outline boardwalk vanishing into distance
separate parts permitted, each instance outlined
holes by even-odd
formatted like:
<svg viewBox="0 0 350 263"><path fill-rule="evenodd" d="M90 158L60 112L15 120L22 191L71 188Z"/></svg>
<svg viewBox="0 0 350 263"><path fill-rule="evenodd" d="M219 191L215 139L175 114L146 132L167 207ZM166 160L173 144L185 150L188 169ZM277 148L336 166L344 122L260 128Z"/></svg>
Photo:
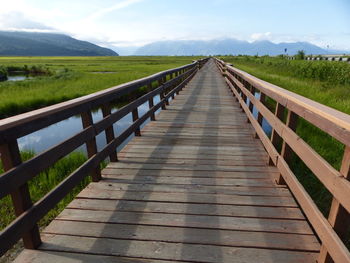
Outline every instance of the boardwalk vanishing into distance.
<svg viewBox="0 0 350 263"><path fill-rule="evenodd" d="M321 159L313 160L317 153L308 154L309 148L294 141L295 117L301 110L297 107L290 109L296 102L290 98L283 106L274 96L270 87L255 80L218 60L212 58L171 73L169 81L162 76L158 79L161 102L154 107L151 94L139 100L122 113L133 112L134 125L123 135L125 139L132 133L137 134L116 156L112 154L123 139L114 138L113 132L106 133L108 144L102 154L97 152L89 136L81 143L88 142L90 160L101 160L110 155L112 161L101 172L101 179L95 163L87 170L76 172L73 176L86 176L87 172L95 171L94 179L40 234L40 241L30 249L25 249L14 262L154 262L158 263L183 262L317 262L330 262L331 258L336 262L348 262L349 252L336 234L338 230L334 226L340 212L334 212L335 222L324 218L288 168L289 155L294 152L302 157L316 175L325 161ZM344 169L339 172L327 166L329 176L337 176L330 191L338 202L332 205L348 212L349 200L344 201L345 193L349 186ZM329 132L346 145L343 165L348 166L348 114L338 115L342 122L332 119L334 132ZM260 105L265 95L275 98L278 103L276 113L268 112ZM135 107L148 100L150 104L150 110L147 116L139 116ZM263 117L272 124L272 139L263 132L260 126ZM2 234L4 238L9 233L29 232L29 229L10 225ZM85 128L94 127L95 133L105 123L88 123ZM280 114L282 107L288 113L285 125ZM109 112L104 119L117 121L118 117ZM154 119L139 131L140 126L149 116ZM50 205L38 203L31 207L38 207L46 211ZM32 237L36 221L30 217L23 219L30 220ZM283 144L280 153L274 147L278 141ZM302 117L313 123L317 122L306 114ZM253 98L260 87L260 99ZM343 133L336 132L336 125L343 128ZM154 116L155 111L161 107L166 108ZM260 114L253 116L253 105ZM14 224L23 222L20 216ZM327 114L332 115L336 111L329 110ZM174 83L169 91L168 83ZM278 89L276 95L283 96ZM109 126L105 126L101 131L107 130ZM326 188L329 179L325 179Z"/></svg>

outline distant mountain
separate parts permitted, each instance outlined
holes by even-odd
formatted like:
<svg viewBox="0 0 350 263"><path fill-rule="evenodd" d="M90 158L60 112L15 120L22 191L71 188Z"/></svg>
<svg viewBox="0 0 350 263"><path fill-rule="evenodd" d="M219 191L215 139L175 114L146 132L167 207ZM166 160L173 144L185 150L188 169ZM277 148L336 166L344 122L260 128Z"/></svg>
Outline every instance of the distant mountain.
<svg viewBox="0 0 350 263"><path fill-rule="evenodd" d="M66 35L50 33L14 32L0 31L0 56L118 56L118 54L110 49L101 47L86 41L81 41Z"/></svg>
<svg viewBox="0 0 350 263"><path fill-rule="evenodd" d="M274 55L285 54L285 48L287 48L287 54L292 55L296 54L300 50L304 50L306 54L325 54L330 52L315 45L306 42L284 43L275 44L269 41L257 41L250 43L250 42L233 39L222 39L218 40L212 40L206 41L196 40L164 41L154 42L141 47L135 51L134 55L182 55L186 56L197 55L226 55L230 54L235 55L241 54L248 55Z"/></svg>
<svg viewBox="0 0 350 263"><path fill-rule="evenodd" d="M132 55L137 51L139 47L137 46L109 46L109 48L117 52L121 56L127 56Z"/></svg>

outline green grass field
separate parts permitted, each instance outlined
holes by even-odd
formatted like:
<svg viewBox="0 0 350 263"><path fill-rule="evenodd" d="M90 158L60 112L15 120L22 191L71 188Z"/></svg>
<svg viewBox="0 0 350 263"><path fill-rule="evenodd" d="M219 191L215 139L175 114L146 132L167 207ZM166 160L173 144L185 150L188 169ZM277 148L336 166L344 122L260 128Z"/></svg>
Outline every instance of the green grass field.
<svg viewBox="0 0 350 263"><path fill-rule="evenodd" d="M181 66L190 63L199 57L0 57L0 66L8 68L40 67L49 71L52 75L45 75L36 77L23 81L9 82L11 81L0 82L0 119L67 100L75 98L133 80L153 74L157 72Z"/></svg>
<svg viewBox="0 0 350 263"><path fill-rule="evenodd" d="M231 62L233 66L243 70L259 78L301 95L346 113L350 114L350 66L348 63L325 61L288 60L284 58L260 57L250 57L246 56L230 57L221 57L226 62ZM307 122L303 120L299 120L299 124L297 130L298 135L302 138L310 145L335 168L339 170L344 149L343 145L320 130ZM315 201L323 213L327 216L330 206L331 198L330 194L303 163L295 156L292 169Z"/></svg>

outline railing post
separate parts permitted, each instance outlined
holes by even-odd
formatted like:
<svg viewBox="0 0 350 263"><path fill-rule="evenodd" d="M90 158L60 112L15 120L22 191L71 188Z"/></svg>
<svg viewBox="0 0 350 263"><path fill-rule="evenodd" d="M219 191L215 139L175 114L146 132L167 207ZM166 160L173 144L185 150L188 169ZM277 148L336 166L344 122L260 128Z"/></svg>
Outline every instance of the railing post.
<svg viewBox="0 0 350 263"><path fill-rule="evenodd" d="M249 86L251 87L250 90L251 94L255 97L255 87L251 85ZM249 108L250 112L254 113L253 112L253 108L254 106L251 100L249 102Z"/></svg>
<svg viewBox="0 0 350 263"><path fill-rule="evenodd" d="M96 137L93 137L92 139L87 142L86 141L86 146L88 157L89 158L90 158L97 153L97 150ZM88 128L88 127L93 125L93 120L91 110L86 111L88 112L84 112L81 114L82 124L84 129ZM91 173L92 180L93 182L97 182L101 180L101 174L100 167L96 167Z"/></svg>
<svg viewBox="0 0 350 263"><path fill-rule="evenodd" d="M242 91L242 97L245 104L247 105L247 97ZM240 79L240 82L244 85L242 86L246 87L248 83L242 79ZM242 108L242 112L244 112L243 106Z"/></svg>
<svg viewBox="0 0 350 263"><path fill-rule="evenodd" d="M349 229L350 216L346 209L333 197L331 208L329 214L328 220L331 225L335 231L341 239L345 237L347 233L348 227ZM340 172L346 179L350 180L350 146L346 146L343 157ZM329 263L333 262L332 258L328 253L326 247L322 244L319 256L317 262L320 263Z"/></svg>
<svg viewBox="0 0 350 263"><path fill-rule="evenodd" d="M170 76L170 80L174 79L172 78L175 77L175 73L171 73ZM173 100L175 97L175 93L173 93L171 97L172 97ZM174 87L175 85L176 87L176 82L174 82L174 86L171 87L171 91Z"/></svg>
<svg viewBox="0 0 350 263"><path fill-rule="evenodd" d="M162 78L158 80L158 86L159 88L162 84L163 86L163 78ZM164 98L164 91L161 91L160 94L160 100L163 100ZM166 110L166 108L165 104L166 103L162 104L161 108L163 109L161 110Z"/></svg>
<svg viewBox="0 0 350 263"><path fill-rule="evenodd" d="M106 138L107 143L109 143L115 139L113 127L113 125L109 126L111 127L106 128L105 132ZM103 116L104 118L110 115L111 113L111 107L110 103L108 103L102 106L102 110ZM115 150L109 155L111 163L112 162L117 162L118 160L117 155L117 151Z"/></svg>
<svg viewBox="0 0 350 263"><path fill-rule="evenodd" d="M0 145L0 149L1 159L3 166L4 171L7 171L21 164L22 162L18 145L17 139L6 144ZM14 208L15 214L18 217L27 210L32 207L32 203L29 191L28 184L26 183L20 186L19 186L17 190L11 193L11 196ZM31 249L35 249L41 244L41 240L39 230L36 223L31 230L22 235L23 241L25 248Z"/></svg>
<svg viewBox="0 0 350 263"><path fill-rule="evenodd" d="M151 109L154 105L153 97L149 98L148 102L149 104L149 109ZM152 121L155 121L155 113L152 113L150 117L151 122ZM151 92L152 88L152 83L149 83L148 86L148 88Z"/></svg>
<svg viewBox="0 0 350 263"><path fill-rule="evenodd" d="M263 120L263 116L260 111L258 113L257 120L260 126L262 127ZM260 91L260 96L259 101L263 104L265 104L266 95ZM255 134L255 138L259 138L258 134L256 132Z"/></svg>
<svg viewBox="0 0 350 263"><path fill-rule="evenodd" d="M279 103L276 104L275 112L275 116L279 119L283 121L284 115L284 113L285 107ZM275 130L273 129L271 136L271 141L276 149L281 140L281 138ZM271 158L269 158L269 165L274 165L274 164Z"/></svg>
<svg viewBox="0 0 350 263"><path fill-rule="evenodd" d="M183 81L181 80L183 79L179 78L176 84L177 85L178 85ZM179 77L180 75L180 71L177 71L176 73L176 77ZM176 93L176 95L179 95L180 91L181 90L177 90Z"/></svg>
<svg viewBox="0 0 350 263"><path fill-rule="evenodd" d="M166 77L166 76L165 74L163 81L163 83L166 83L167 82ZM169 102L167 98L165 101L165 105L169 105ZM164 90L165 96L168 92L168 89L166 89Z"/></svg>
<svg viewBox="0 0 350 263"><path fill-rule="evenodd" d="M255 87L253 86L249 83L246 84L251 88L249 90L251 94L255 97ZM254 106L251 100L249 100L249 110L252 114L253 112L253 106ZM248 117L247 118L247 122L250 123L250 121Z"/></svg>
<svg viewBox="0 0 350 263"><path fill-rule="evenodd" d="M133 122L134 122L139 119L138 110L137 106L136 108L132 110L132 116ZM140 127L137 127L135 130L134 134L136 135L134 136L141 136Z"/></svg>
<svg viewBox="0 0 350 263"><path fill-rule="evenodd" d="M281 155L288 165L290 165L291 161L292 154L293 152L289 145L283 140L281 151ZM295 132L297 127L298 115L293 112L290 110L289 110L287 115L286 124L289 128ZM276 181L277 184L285 184L285 182L281 174L278 178Z"/></svg>

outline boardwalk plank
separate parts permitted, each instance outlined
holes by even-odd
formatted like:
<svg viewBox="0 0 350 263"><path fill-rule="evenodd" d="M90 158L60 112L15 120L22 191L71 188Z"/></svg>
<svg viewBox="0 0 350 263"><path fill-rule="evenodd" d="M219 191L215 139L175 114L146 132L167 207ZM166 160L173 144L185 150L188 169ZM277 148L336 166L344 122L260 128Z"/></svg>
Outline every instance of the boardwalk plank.
<svg viewBox="0 0 350 263"><path fill-rule="evenodd" d="M296 220L253 218L246 218L219 216L171 214L163 214L131 212L113 211L100 211L97 213L94 211L74 209L66 209L56 218L62 220L89 222L114 223L149 225L170 226L204 228L214 229L237 230L267 232L283 233L314 234L306 221Z"/></svg>
<svg viewBox="0 0 350 263"><path fill-rule="evenodd" d="M292 197L280 196L244 196L238 195L236 196L220 194L211 194L205 195L193 193L169 193L147 192L136 192L105 190L101 191L100 189L89 186L78 195L79 198L86 198L93 197L97 199L135 200L142 201L157 201L198 203L207 204L220 204L243 205L263 206L292 207L298 207Z"/></svg>
<svg viewBox="0 0 350 263"><path fill-rule="evenodd" d="M282 250L260 249L252 248L232 247L205 245L173 243L148 241L136 241L102 238L96 238L55 235L43 235L44 242L41 247L42 250L53 251L62 251L83 253L88 250L89 253L103 255L125 256L128 257L170 260L174 260L198 262L206 262L210 263L217 262L235 262L239 263L248 262L284 262L288 263L303 262L313 262L316 258L316 254L311 252L297 252Z"/></svg>
<svg viewBox="0 0 350 263"><path fill-rule="evenodd" d="M188 229L181 227L148 226L138 225L139 226L124 224L106 224L86 222L63 221L55 220L49 227L45 229L45 233L53 234L98 237L118 239L146 240L151 241L170 242L177 243L218 245L233 246L256 247L263 248L286 249L292 249L306 251L318 251L320 247L319 243L313 235L306 235L290 234L286 239L284 234L275 233L257 232L238 231L230 230L218 230L195 228ZM305 244L301 243L301 239Z"/></svg>
<svg viewBox="0 0 350 263"><path fill-rule="evenodd" d="M292 219L298 219L302 220L305 219L303 215L297 207L269 207L249 206L210 204L182 203L171 203L163 201L158 201L154 202L150 201L113 200L97 199L83 199L77 198L68 205L68 208L75 209L82 209L100 211L113 211L117 208L120 211L125 211L130 212L132 211L150 213L168 213L177 214L210 215L244 217L267 218Z"/></svg>

